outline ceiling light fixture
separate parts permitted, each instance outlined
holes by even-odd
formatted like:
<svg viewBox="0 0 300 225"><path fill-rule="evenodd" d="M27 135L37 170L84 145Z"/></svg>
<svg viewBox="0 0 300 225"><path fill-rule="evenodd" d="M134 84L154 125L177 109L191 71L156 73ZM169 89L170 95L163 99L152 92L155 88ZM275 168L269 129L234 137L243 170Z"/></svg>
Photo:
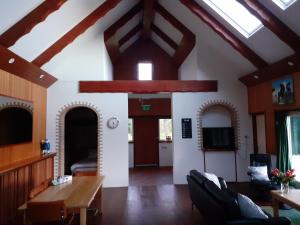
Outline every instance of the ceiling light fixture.
<svg viewBox="0 0 300 225"><path fill-rule="evenodd" d="M13 64L15 62L15 58L10 58L8 61L9 64Z"/></svg>
<svg viewBox="0 0 300 225"><path fill-rule="evenodd" d="M290 61L289 60L287 64L290 66L294 66L295 65L294 62Z"/></svg>
<svg viewBox="0 0 300 225"><path fill-rule="evenodd" d="M38 77L41 79L45 76L43 74Z"/></svg>
<svg viewBox="0 0 300 225"><path fill-rule="evenodd" d="M254 75L252 76L256 79L259 79L259 76L258 75Z"/></svg>

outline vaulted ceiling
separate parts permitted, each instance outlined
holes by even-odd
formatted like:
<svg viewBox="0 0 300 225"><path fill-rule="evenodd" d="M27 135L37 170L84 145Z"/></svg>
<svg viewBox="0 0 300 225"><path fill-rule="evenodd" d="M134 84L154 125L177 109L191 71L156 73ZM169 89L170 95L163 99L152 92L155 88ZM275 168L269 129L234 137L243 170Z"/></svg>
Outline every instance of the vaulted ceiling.
<svg viewBox="0 0 300 225"><path fill-rule="evenodd" d="M193 49L196 53L200 66L212 68L221 61L220 66L232 71L235 77L247 85L252 85L300 69L300 59L299 55L300 47L300 25L299 21L300 5L299 0L286 10L282 10L270 0L237 0L242 4L263 23L264 27L248 39L244 37L206 4L201 0L146 0L142 1L132 0L54 0L50 1L34 0L12 0L0 2L0 68L8 70L26 78L26 71L33 71L28 79L46 86L52 84L57 79L94 79L106 80L101 75L102 71L97 62L101 61L99 52L103 50L98 42L102 40L106 47L112 62L139 38L149 38L153 41L172 57L176 65L180 67ZM10 58L14 58L15 62L7 63ZM91 71L100 71L95 74Z"/></svg>

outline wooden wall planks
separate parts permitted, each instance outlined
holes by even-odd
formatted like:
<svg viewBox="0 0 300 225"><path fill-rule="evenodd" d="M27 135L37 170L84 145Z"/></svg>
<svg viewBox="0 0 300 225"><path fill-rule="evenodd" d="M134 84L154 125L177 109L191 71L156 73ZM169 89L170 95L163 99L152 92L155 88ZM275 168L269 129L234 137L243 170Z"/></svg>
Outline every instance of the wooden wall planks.
<svg viewBox="0 0 300 225"><path fill-rule="evenodd" d="M276 140L275 123L275 111L285 111L300 110L300 72L293 73L294 81L294 85L295 99L294 104L288 105L276 105L272 103L272 81L268 81L254 86L248 87L248 109L250 114L258 114L265 113L266 127L266 148L268 153L273 154L277 154Z"/></svg>
<svg viewBox="0 0 300 225"><path fill-rule="evenodd" d="M55 154L51 154L43 157L35 157L31 160L27 160L27 164L25 161L21 164L13 164L11 170L7 170L6 168L0 167L0 225L7 225L22 224L22 219L21 214L18 213L18 207L25 203L28 200L30 191L34 188L38 186L43 182L53 178L54 174L53 170L54 158Z"/></svg>
<svg viewBox="0 0 300 225"><path fill-rule="evenodd" d="M45 138L46 134L46 111L47 93L47 89L31 82L9 73L2 70L0 70L0 95L3 95L17 98L25 100L32 101L34 109L33 112L33 138L32 142L28 143L18 144L5 146L0 148L0 165L3 166L19 161L36 156L40 154L40 140Z"/></svg>

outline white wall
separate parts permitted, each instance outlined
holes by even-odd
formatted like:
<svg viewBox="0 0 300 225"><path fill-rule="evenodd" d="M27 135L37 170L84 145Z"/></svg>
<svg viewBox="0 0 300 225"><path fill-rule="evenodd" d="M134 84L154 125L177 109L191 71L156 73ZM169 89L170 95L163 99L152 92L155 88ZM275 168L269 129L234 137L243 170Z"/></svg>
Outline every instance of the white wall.
<svg viewBox="0 0 300 225"><path fill-rule="evenodd" d="M186 184L186 176L190 170L195 169L200 171L204 171L204 155L203 151L199 149L197 128L198 112L200 106L210 100L214 99L218 100L223 99L232 103L237 108L240 118L240 132L241 142L240 147L237 152L237 169L238 181L248 181L247 170L249 163L249 154L254 150L251 142L252 138L251 119L247 112L247 104L244 104L246 97L246 91L240 93L243 94L236 95L234 89L230 89L226 92L208 93L174 93L172 97L172 106L174 154L173 175L175 184ZM206 152L206 163L207 171L214 172L228 181L235 181L235 176L234 153L230 152ZM182 139L181 132L181 118L192 118L192 139Z"/></svg>
<svg viewBox="0 0 300 225"><path fill-rule="evenodd" d="M173 166L173 154L172 143L159 143L159 165L160 167ZM129 143L129 168L133 168L134 166L134 145L133 143Z"/></svg>
<svg viewBox="0 0 300 225"><path fill-rule="evenodd" d="M56 116L59 110L67 104L77 102L87 102L96 107L101 111L103 118L103 175L105 176L104 185L105 187L128 186L128 134L128 95L119 93L113 94L102 94L96 93L94 94L78 93L78 82L74 81L58 81L48 89L47 116L47 137L53 145L55 144L56 130ZM106 125L106 121L113 116L117 116L121 124L115 129L109 129Z"/></svg>

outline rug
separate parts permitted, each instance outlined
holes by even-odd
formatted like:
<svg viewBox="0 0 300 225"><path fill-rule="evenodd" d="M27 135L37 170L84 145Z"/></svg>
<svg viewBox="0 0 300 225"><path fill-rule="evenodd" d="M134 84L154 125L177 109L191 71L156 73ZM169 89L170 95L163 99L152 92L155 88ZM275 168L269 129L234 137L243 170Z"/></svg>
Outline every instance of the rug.
<svg viewBox="0 0 300 225"><path fill-rule="evenodd" d="M289 209L291 210L279 210L279 215L285 217L289 218L291 221L291 225L300 225L300 211L293 209ZM270 206L262 206L261 208L268 213L272 215L273 215L273 208Z"/></svg>

